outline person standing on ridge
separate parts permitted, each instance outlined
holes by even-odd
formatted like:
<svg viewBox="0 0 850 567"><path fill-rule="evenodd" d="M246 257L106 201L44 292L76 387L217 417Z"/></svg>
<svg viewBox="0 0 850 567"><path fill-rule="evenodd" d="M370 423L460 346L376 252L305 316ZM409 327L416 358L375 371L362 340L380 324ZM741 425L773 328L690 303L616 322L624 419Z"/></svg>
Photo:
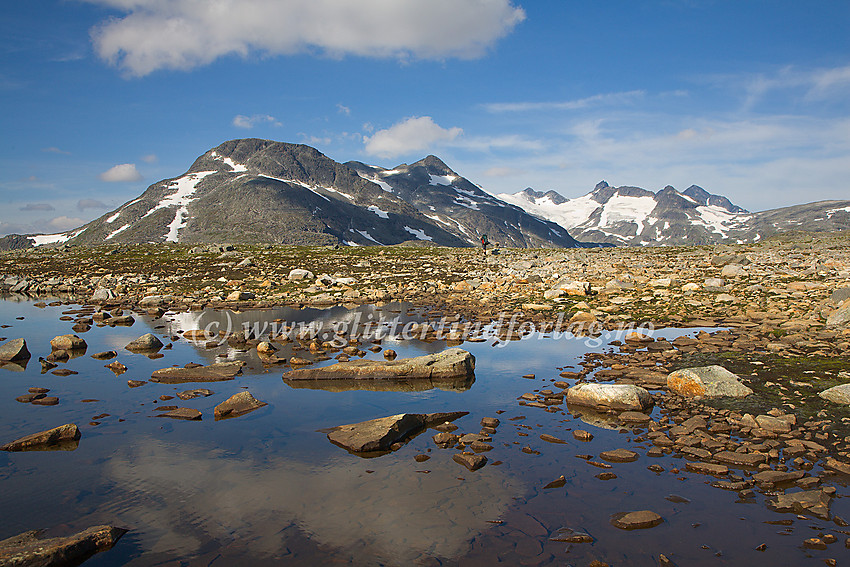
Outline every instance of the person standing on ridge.
<svg viewBox="0 0 850 567"><path fill-rule="evenodd" d="M486 256L486 249L489 244L489 242L488 238L486 234L483 234L480 239L484 255Z"/></svg>

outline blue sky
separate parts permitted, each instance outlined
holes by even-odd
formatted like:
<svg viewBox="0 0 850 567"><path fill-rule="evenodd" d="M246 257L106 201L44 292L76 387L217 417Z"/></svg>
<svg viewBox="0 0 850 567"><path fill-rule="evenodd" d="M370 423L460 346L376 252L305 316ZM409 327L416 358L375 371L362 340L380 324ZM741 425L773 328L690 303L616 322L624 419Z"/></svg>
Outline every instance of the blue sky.
<svg viewBox="0 0 850 567"><path fill-rule="evenodd" d="M529 186L574 197L587 193L599 180L657 190L669 184L682 190L694 183L754 211L823 199L850 199L850 5L847 1L673 0L611 2L474 0L47 0L6 4L0 41L0 98L2 102L0 164L0 232L54 232L73 228L137 196L152 182L182 174L200 154L226 140L251 136L312 145L337 161L355 160L390 167L436 153L452 168L492 193L515 192Z"/></svg>

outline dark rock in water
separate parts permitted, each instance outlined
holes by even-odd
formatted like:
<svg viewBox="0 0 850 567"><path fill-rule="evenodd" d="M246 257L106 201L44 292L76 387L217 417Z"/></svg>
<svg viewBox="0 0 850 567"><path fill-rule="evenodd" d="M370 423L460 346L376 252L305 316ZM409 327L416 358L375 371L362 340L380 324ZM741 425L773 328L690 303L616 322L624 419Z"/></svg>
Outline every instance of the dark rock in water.
<svg viewBox="0 0 850 567"><path fill-rule="evenodd" d="M570 543L594 543L594 538L587 533L564 527L559 529L550 537L550 541Z"/></svg>
<svg viewBox="0 0 850 567"><path fill-rule="evenodd" d="M106 322L111 326L131 326L135 323L135 319L130 315L120 315L122 316L113 317L109 318Z"/></svg>
<svg viewBox="0 0 850 567"><path fill-rule="evenodd" d="M104 366L114 372L117 376L122 374L127 371L127 367L123 364L117 361L114 361L111 363Z"/></svg>
<svg viewBox="0 0 850 567"><path fill-rule="evenodd" d="M457 419L467 414L468 412L435 413L433 414L400 414L366 421L354 424L349 424L335 427L328 432L327 436L330 441L354 453L366 453L388 450L392 444L406 439L413 433L427 426ZM440 433L437 435L452 435Z"/></svg>
<svg viewBox="0 0 850 567"><path fill-rule="evenodd" d="M92 358L99 360L108 360L117 356L117 352L113 350L109 350L111 351L107 351L96 353L91 355Z"/></svg>
<svg viewBox="0 0 850 567"><path fill-rule="evenodd" d="M40 393L30 393L17 397L16 400L21 403L31 403L37 399L44 398L46 394Z"/></svg>
<svg viewBox="0 0 850 567"><path fill-rule="evenodd" d="M150 333L148 333L132 341L125 346L125 349L132 351L156 351L160 349L165 345L154 335Z"/></svg>
<svg viewBox="0 0 850 567"><path fill-rule="evenodd" d="M439 353L404 359L387 361L367 360L363 359L339 363L324 367L307 369L296 369L283 374L286 381L306 380L364 380L399 379L403 380L418 379L443 379L474 376L475 358L470 353L458 348L451 348Z"/></svg>
<svg viewBox="0 0 850 567"><path fill-rule="evenodd" d="M488 460L486 456L477 454L464 452L465 453L456 453L453 457L454 461L464 466L471 471L475 471L481 468L486 464Z"/></svg>
<svg viewBox="0 0 850 567"><path fill-rule="evenodd" d="M566 483L566 479L562 474L558 479L552 481L543 487L544 489L559 488L564 487Z"/></svg>
<svg viewBox="0 0 850 567"><path fill-rule="evenodd" d="M8 341L1 345L0 346L0 361L8 361L10 362L28 360L32 357L27 348L26 341L22 338L16 338Z"/></svg>
<svg viewBox="0 0 850 567"><path fill-rule="evenodd" d="M485 417L481 419L481 426L484 427L497 428L501 421L497 418L489 417Z"/></svg>
<svg viewBox="0 0 850 567"><path fill-rule="evenodd" d="M627 530L652 528L662 523L664 519L658 514L649 510L644 510L640 511L627 512L615 514L611 518L611 524L618 528Z"/></svg>
<svg viewBox="0 0 850 567"><path fill-rule="evenodd" d="M441 447L446 448L455 445L459 440L459 436L448 432L442 432L435 434L432 438L435 444Z"/></svg>
<svg viewBox="0 0 850 567"><path fill-rule="evenodd" d="M544 433L539 436L541 440L551 443L560 444L566 444L566 441L557 437Z"/></svg>
<svg viewBox="0 0 850 567"><path fill-rule="evenodd" d="M216 420L227 418L240 416L267 405L267 403L257 400L249 391L242 391L234 395L215 407L214 414Z"/></svg>
<svg viewBox="0 0 850 567"><path fill-rule="evenodd" d="M638 454L633 451L625 449L613 449L615 450L603 451L599 457L608 462L635 462L638 458Z"/></svg>
<svg viewBox="0 0 850 567"><path fill-rule="evenodd" d="M59 398L54 396L48 397L42 396L38 398L31 401L32 405L53 406L59 404Z"/></svg>
<svg viewBox="0 0 850 567"><path fill-rule="evenodd" d="M63 350L67 351L78 350L85 350L87 347L87 342L76 335L71 334L67 334L56 337L50 341L51 347L54 350Z"/></svg>
<svg viewBox="0 0 850 567"><path fill-rule="evenodd" d="M67 424L59 427L37 433L15 440L0 447L0 450L11 451L43 450L62 443L75 442L79 440L81 436L78 427L74 424Z"/></svg>
<svg viewBox="0 0 850 567"><path fill-rule="evenodd" d="M134 380L128 380L128 386L131 388L135 388L143 385L147 383L146 381Z"/></svg>
<svg viewBox="0 0 850 567"><path fill-rule="evenodd" d="M194 399L200 397L206 397L210 396L214 394L214 392L208 389L194 389L192 390L187 390L176 394L177 397L182 400L187 400Z"/></svg>
<svg viewBox="0 0 850 567"><path fill-rule="evenodd" d="M211 382L232 380L236 375L240 374L243 362L235 362L215 363L208 366L201 366L186 368L171 367L154 371L151 378L152 382L172 384L192 382Z"/></svg>
<svg viewBox="0 0 850 567"><path fill-rule="evenodd" d="M189 408L177 408L165 413L160 414L155 417L162 417L185 420L201 420L202 416L201 412L195 409Z"/></svg>
<svg viewBox="0 0 850 567"><path fill-rule="evenodd" d="M114 545L128 530L106 525L92 527L71 536L46 539L40 539L41 532L34 530L0 541L0 566L38 566L53 567L78 565L97 553L111 549Z"/></svg>

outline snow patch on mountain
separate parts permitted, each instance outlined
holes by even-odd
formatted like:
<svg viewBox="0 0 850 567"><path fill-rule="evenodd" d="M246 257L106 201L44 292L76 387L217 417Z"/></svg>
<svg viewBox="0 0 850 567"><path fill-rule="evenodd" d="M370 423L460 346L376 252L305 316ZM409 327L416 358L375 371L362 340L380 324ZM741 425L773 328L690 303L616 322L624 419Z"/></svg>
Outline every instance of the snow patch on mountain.
<svg viewBox="0 0 850 567"><path fill-rule="evenodd" d="M428 236L422 229L415 229L408 226L404 226L405 230L415 236L417 239L425 241L433 241L432 237Z"/></svg>

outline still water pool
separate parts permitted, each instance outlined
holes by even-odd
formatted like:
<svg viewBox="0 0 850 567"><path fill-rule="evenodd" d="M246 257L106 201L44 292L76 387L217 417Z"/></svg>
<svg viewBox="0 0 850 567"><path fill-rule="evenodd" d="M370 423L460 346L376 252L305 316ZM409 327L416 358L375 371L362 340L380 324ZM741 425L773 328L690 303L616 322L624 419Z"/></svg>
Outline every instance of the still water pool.
<svg viewBox="0 0 850 567"><path fill-rule="evenodd" d="M89 345L86 353L59 365L78 373L63 377L42 370L37 358L50 354L50 338L71 332L72 321L61 321L62 313L80 306L58 305L39 308L31 300L0 300L2 336L25 338L33 357L25 368L0 367L0 443L66 423L76 423L83 433L77 450L0 453L0 539L31 529L50 528L50 534L65 534L106 523L131 529L112 550L94 556L85 565L441 565L585 565L596 559L615 565L654 565L662 553L680 565L816 564L845 550L803 551L799 544L829 522L774 513L765 507L762 494L747 500L709 486L710 477L670 470L684 465L682 459L646 457L647 444L634 442L635 433L595 420L592 426L566 410L553 412L517 405L519 395L551 386L562 368L577 370L585 352L608 350L606 344L592 350L582 338L533 335L503 344L494 339L460 345L477 357L474 383L427 390L327 390L289 387L282 379L283 365L265 365L254 349L198 345L178 336L180 331L248 323L337 322L355 317L422 321L425 313L400 304L319 310L275 309L240 313L213 311L166 314L159 319L137 312L132 327L95 326L81 335ZM395 414L468 410L456 433L478 433L483 416L501 419L485 468L472 473L451 460L454 450L439 449L431 439L434 431L423 432L393 453L365 460L330 443L321 429ZM128 380L149 380L153 370L193 362L208 364L219 360L243 360L243 374L228 382L171 385L152 383L130 389ZM616 479L598 480L599 470L576 456L625 447L639 452L638 461L613 465ZM213 407L244 388L269 405L238 418L214 421ZM609 524L612 513L651 508L665 519L664 524L649 530L622 531ZM442 351L445 341L386 340L381 345L407 357ZM128 342L150 331L172 346L155 359L123 349ZM48 388L61 403L43 408L14 400L33 386ZM163 404L194 408L203 413L202 421L179 421L157 417ZM549 540L563 526L591 534L594 543L569 544ZM118 376L89 355L112 349L128 370ZM197 387L213 389L213 395L186 401L158 399ZM578 442L570 433L577 428L593 432L592 442ZM850 517L846 500L835 498L832 513ZM663 329L655 334L671 339L697 329ZM567 441L554 445L539 439L544 432ZM764 523L786 518L796 520L791 528ZM560 488L542 488L563 474L567 482ZM281 358L294 354L289 347L279 345ZM662 465L664 473L648 471L649 464ZM413 459L420 453L431 457L423 463ZM383 359L382 353L367 352L367 358Z"/></svg>

